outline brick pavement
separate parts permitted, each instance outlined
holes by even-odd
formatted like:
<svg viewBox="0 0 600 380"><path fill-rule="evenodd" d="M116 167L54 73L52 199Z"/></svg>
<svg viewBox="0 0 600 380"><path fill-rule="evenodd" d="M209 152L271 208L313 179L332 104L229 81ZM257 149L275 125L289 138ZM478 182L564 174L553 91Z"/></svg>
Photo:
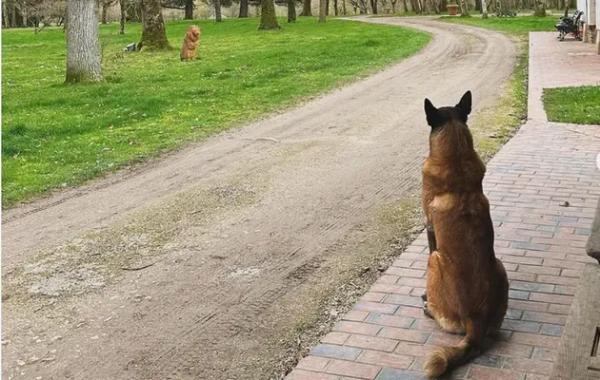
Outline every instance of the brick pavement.
<svg viewBox="0 0 600 380"><path fill-rule="evenodd" d="M544 88L590 85L600 85L600 56L596 52L595 45L571 40L560 42L556 40L556 32L538 32L530 33L529 46L530 59L529 64L529 82L528 115L530 120L547 120L541 100Z"/></svg>
<svg viewBox="0 0 600 380"><path fill-rule="evenodd" d="M600 172L595 166L595 157L600 151L600 127L549 123L543 117L528 121L489 163L483 188L490 201L496 236L496 254L503 261L510 279L509 309L498 340L487 352L468 364L457 369L447 378L458 379L491 379L540 380L548 378L581 271L586 262L594 262L585 255L584 249L600 190ZM424 378L421 369L424 356L436 345L457 343L461 337L444 333L422 313L420 296L424 291L427 254L427 238L422 233L399 257L359 301L310 352L288 376L287 380L333 380L352 379L403 380ZM530 80L539 80L541 67L551 63L552 55L530 54L530 67L536 72ZM543 36L548 33L532 33L533 48L555 42ZM589 66L591 82L600 74L600 69Z"/></svg>

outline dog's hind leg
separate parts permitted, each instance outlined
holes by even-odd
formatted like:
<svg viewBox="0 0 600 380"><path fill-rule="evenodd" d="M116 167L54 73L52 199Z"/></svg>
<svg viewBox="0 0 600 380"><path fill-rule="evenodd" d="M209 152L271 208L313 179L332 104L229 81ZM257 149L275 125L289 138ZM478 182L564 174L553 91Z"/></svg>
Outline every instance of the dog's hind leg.
<svg viewBox="0 0 600 380"><path fill-rule="evenodd" d="M428 309L427 294L425 291L421 296L421 298L423 302L423 307L422 307L424 315L430 318L434 319L434 317L430 310Z"/></svg>
<svg viewBox="0 0 600 380"><path fill-rule="evenodd" d="M430 254L437 250L437 244L434 230L433 223L431 222L427 222L426 227L428 241L429 251Z"/></svg>
<svg viewBox="0 0 600 380"><path fill-rule="evenodd" d="M432 222L427 222L426 225L427 237L428 239L429 255L437 249L437 244L434 230ZM423 303L423 310L425 315L433 319L432 315L427 308L427 292L425 291L421 296Z"/></svg>

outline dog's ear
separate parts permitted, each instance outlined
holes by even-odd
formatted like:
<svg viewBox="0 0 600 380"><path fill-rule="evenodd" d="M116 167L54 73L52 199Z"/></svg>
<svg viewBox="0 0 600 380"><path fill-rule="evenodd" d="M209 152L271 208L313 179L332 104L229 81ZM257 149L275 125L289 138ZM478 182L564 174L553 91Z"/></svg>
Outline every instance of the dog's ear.
<svg viewBox="0 0 600 380"><path fill-rule="evenodd" d="M462 97L459 102L456 106L464 115L466 120L467 116L470 114L472 105L472 95L470 91L467 91Z"/></svg>
<svg viewBox="0 0 600 380"><path fill-rule="evenodd" d="M426 115L427 123L433 128L440 127L443 123L442 116L437 108L432 104L430 100L426 98L424 102L424 107Z"/></svg>

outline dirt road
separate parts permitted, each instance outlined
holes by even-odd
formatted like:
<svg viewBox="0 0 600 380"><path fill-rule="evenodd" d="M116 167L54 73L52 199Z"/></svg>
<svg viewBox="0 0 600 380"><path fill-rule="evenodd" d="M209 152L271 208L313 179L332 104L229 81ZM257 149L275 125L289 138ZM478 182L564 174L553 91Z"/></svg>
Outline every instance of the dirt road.
<svg viewBox="0 0 600 380"><path fill-rule="evenodd" d="M357 83L328 94L295 109L210 139L143 168L5 212L3 235L3 282L5 299L3 313L3 374L6 378L49 379L253 379L272 377L278 356L278 341L297 329L305 315L317 315L325 294L340 286L344 277L387 245L394 232L383 227L382 214L419 194L420 165L427 150L428 129L422 112L424 96L438 104L453 104L467 88L474 92L475 110L493 105L514 64L516 49L512 41L497 33L423 19L370 18L363 21L411 26L433 33L434 39L421 53Z"/></svg>

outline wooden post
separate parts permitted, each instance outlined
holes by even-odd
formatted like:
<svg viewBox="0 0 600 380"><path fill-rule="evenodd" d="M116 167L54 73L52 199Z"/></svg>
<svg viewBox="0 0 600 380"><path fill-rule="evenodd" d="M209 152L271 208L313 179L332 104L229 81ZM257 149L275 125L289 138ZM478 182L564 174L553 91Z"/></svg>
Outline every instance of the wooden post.
<svg viewBox="0 0 600 380"><path fill-rule="evenodd" d="M583 26L582 39L584 43L590 42L589 41L588 24L586 23L584 23Z"/></svg>

